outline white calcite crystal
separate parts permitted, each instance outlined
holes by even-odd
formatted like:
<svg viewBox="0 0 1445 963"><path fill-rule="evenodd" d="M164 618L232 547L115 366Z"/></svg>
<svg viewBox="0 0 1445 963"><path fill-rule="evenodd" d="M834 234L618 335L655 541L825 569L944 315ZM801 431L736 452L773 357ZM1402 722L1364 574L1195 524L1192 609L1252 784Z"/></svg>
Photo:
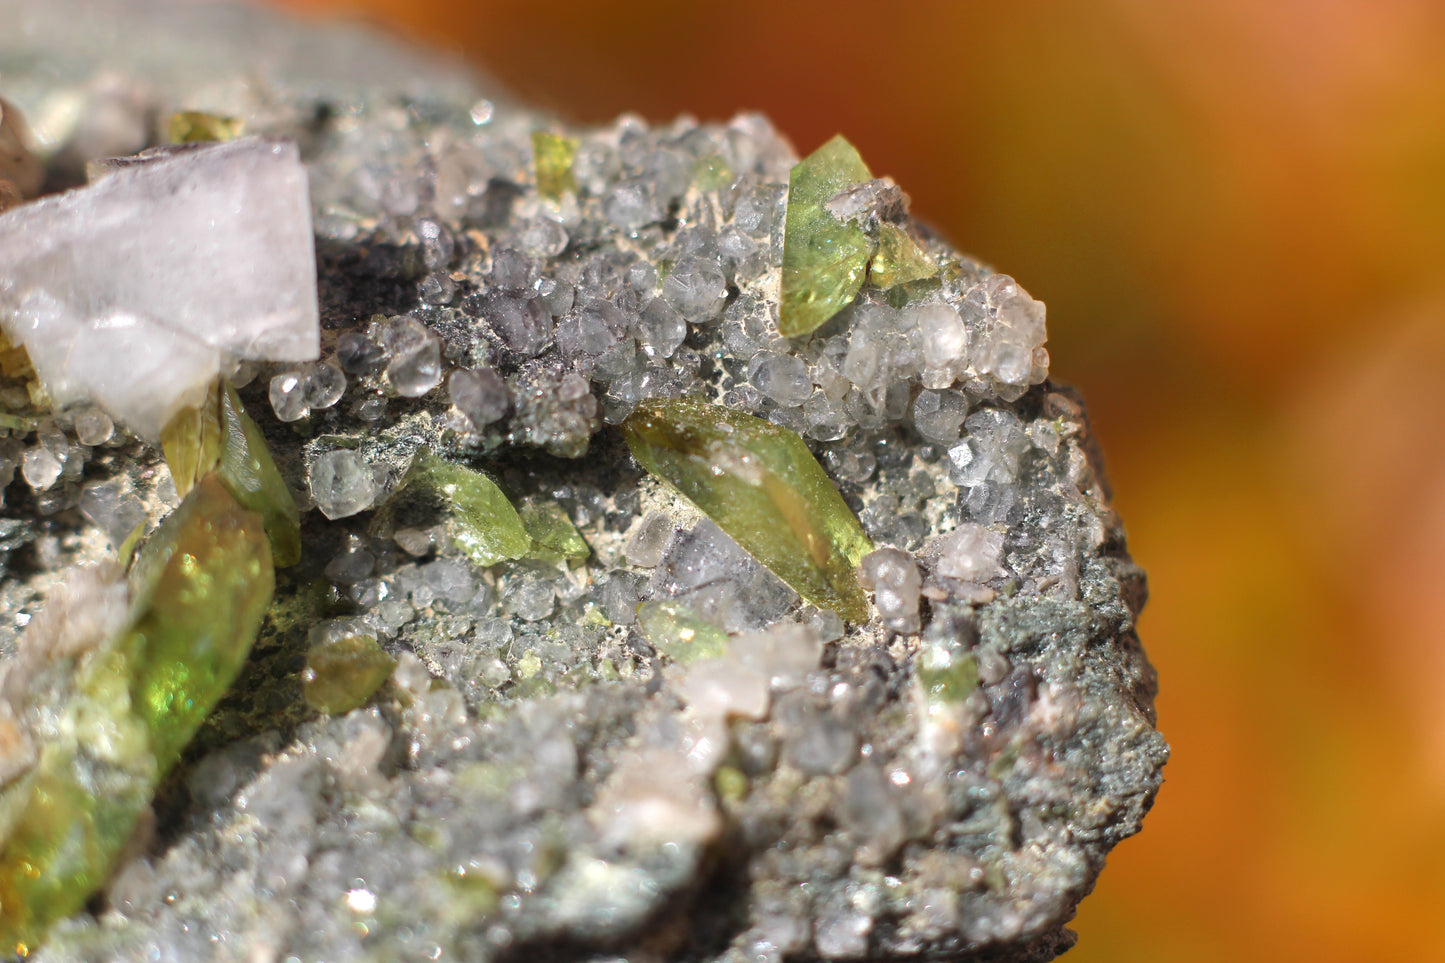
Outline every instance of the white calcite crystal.
<svg viewBox="0 0 1445 963"><path fill-rule="evenodd" d="M211 381L239 360L308 361L320 354L316 275L307 175L294 144L251 139L158 153L114 166L92 186L17 208L0 216L0 321L9 339L25 347L47 392L58 406L89 401L145 439L155 440L169 419L184 406L201 401Z"/></svg>
<svg viewBox="0 0 1445 963"><path fill-rule="evenodd" d="M930 542L924 554L934 559L934 568L937 574L949 578L975 582L987 580L999 572L1004 540L1002 535L975 523L964 523L952 532L939 536Z"/></svg>

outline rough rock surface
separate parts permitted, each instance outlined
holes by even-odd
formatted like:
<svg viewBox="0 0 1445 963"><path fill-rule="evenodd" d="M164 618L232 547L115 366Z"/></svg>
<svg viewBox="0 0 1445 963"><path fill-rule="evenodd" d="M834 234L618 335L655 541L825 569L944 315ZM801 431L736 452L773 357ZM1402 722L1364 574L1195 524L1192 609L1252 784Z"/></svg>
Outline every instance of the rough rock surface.
<svg viewBox="0 0 1445 963"><path fill-rule="evenodd" d="M1065 926L1116 842L1141 828L1168 751L1154 726L1154 676L1134 633L1145 581L1128 556L1079 399L1047 378L1042 307L1008 278L954 252L906 216L906 198L887 180L860 182L824 204L830 224L856 224L879 251L857 299L811 334L787 340L776 329L792 147L760 117L651 126L634 117L577 131L508 103L464 73L356 34L217 5L0 1L0 84L45 142L52 188L75 183L86 161L146 148L170 112L196 109L243 120L246 132L296 140L309 169L321 295L322 359L307 365L245 365L233 378L303 510L303 560L277 573L277 597L246 671L154 799L155 823L87 912L59 924L34 957L44 960L1049 959L1073 943ZM645 399L697 397L765 418L804 437L877 548L859 566L873 613L860 625L813 607L630 457L616 427ZM12 378L0 387L8 411L1 439L0 656L9 656L66 565L103 558L142 520L156 521L176 500L164 463L97 409L40 412ZM482 555L468 513L415 481L414 466L432 458L489 472L516 509L534 548L521 559ZM316 650L340 639L380 644L397 662L388 682L344 713L347 677L317 680Z"/></svg>

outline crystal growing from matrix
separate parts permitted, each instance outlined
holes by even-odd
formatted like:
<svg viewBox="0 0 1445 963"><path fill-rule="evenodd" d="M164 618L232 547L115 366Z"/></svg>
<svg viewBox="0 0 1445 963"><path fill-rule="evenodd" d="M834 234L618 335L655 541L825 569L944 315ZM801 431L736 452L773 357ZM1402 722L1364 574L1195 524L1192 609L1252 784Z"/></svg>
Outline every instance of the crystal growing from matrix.
<svg viewBox="0 0 1445 963"><path fill-rule="evenodd" d="M272 557L258 516L240 506L213 475L202 481L148 542L131 573L129 595L117 572L109 578L81 569L63 606L34 620L24 642L26 653L7 668L0 716L25 721L44 746L30 771L4 791L5 833L0 840L0 944L25 956L51 923L80 909L90 894L106 881L161 780L242 667L270 602L273 586ZM68 688L60 686L51 663L73 658L76 669Z"/></svg>
<svg viewBox="0 0 1445 963"><path fill-rule="evenodd" d="M854 147L838 135L795 166L791 174L785 232L779 332L787 337L798 337L812 332L853 300L863 282L871 251L867 236L858 225L840 220L828 207L828 202L843 190L871 178L871 174Z"/></svg>
<svg viewBox="0 0 1445 963"><path fill-rule="evenodd" d="M0 216L0 323L12 341L24 345L51 400L60 405L89 400L150 441L182 407L202 401L211 382L236 360L307 361L319 354L319 316L307 176L294 144L245 139L223 144L176 149L119 165L89 187L25 205Z"/></svg>
<svg viewBox="0 0 1445 963"><path fill-rule="evenodd" d="M866 621L868 611L853 569L872 548L853 515L797 434L752 416L690 400L641 404L623 428L630 449L641 465L682 492L741 545L807 600L834 610L851 621Z"/></svg>

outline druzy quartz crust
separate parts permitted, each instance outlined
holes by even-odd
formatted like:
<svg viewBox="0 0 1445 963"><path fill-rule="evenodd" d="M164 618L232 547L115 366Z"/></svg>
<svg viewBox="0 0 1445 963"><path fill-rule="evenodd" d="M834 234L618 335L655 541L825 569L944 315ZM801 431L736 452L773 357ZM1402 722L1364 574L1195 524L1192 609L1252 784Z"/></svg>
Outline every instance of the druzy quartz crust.
<svg viewBox="0 0 1445 963"><path fill-rule="evenodd" d="M1139 828L1168 753L1154 723L1154 674L1138 644L1144 577L1129 558L1079 399L1049 379L1043 306L1012 279L952 250L910 216L904 191L877 176L843 137L802 158L762 117L576 128L511 102L456 67L336 26L301 25L250 9L149 0L0 1L0 80L29 119L51 182L79 185L86 163L129 156L167 141L225 140L161 152L221 197L232 175L222 160L278 151L304 169L304 192L281 166L251 184L272 192L215 246L166 243L164 232L133 238L165 270L120 282L104 257L157 161L94 163L95 192L24 203L0 214L0 313L55 320L78 340L100 327L96 312L127 303L146 318L142 337L188 326L205 290L231 290L250 257L267 278L213 333L264 331L271 349L178 335L178 351L211 353L154 399L129 392L118 402L97 366L62 370L63 381L8 327L0 349L0 949L52 962L144 959L1048 960L1073 940L1066 925L1111 848ZM296 223L292 198L305 197L306 263L280 265L246 232ZM60 225L96 269L7 240L7 224ZM170 213L176 234L200 230L182 204ZM60 312L43 316L25 290L45 290ZM36 805L37 793L65 800L64 821Z"/></svg>

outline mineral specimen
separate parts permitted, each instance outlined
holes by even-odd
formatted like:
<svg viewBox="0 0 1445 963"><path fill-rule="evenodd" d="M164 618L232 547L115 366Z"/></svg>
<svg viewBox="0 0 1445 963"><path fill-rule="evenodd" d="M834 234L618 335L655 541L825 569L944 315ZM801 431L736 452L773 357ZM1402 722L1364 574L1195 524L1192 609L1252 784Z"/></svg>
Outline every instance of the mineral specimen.
<svg viewBox="0 0 1445 963"><path fill-rule="evenodd" d="M233 118L227 118L197 111L183 111L172 115L167 126L167 139L174 144L201 143L231 140L239 136L241 125Z"/></svg>
<svg viewBox="0 0 1445 963"><path fill-rule="evenodd" d="M390 676L397 663L380 647L374 627L362 619L336 619L318 624L309 634L311 643L302 677L303 694L308 704L323 713L342 714L362 706Z"/></svg>
<svg viewBox="0 0 1445 963"><path fill-rule="evenodd" d="M537 191L542 197L557 201L565 193L577 189L572 172L572 164L578 145L578 140L544 131L536 131L532 136L532 146L535 167Z"/></svg>
<svg viewBox="0 0 1445 963"><path fill-rule="evenodd" d="M428 453L419 455L409 476L417 487L428 486L441 495L455 521L457 546L478 565L485 567L504 560L523 558L533 551L533 531L542 536L546 547L554 551L561 548L568 557L579 552L568 534L556 519L549 522L540 509L531 513L534 520L531 530L496 484L483 474L448 462Z"/></svg>
<svg viewBox="0 0 1445 963"><path fill-rule="evenodd" d="M278 568L296 564L301 554L299 515L296 503L278 470L257 424L248 416L233 386L216 382L201 405L180 411L162 431L162 448L178 493L184 495L200 480L212 472L242 507L260 514L271 542L274 562Z"/></svg>
<svg viewBox="0 0 1445 963"><path fill-rule="evenodd" d="M41 773L67 772L59 818L106 842L80 874L30 875L31 853L70 858L38 808L0 805L1 909L32 957L47 961L306 959L664 959L683 961L1046 959L1071 944L1065 925L1117 842L1140 828L1168 752L1153 723L1154 678L1134 631L1145 588L1106 496L1096 447L1077 397L1049 380L1043 307L1011 279L955 252L910 218L900 186L873 176L841 139L802 162L762 117L576 128L520 107L458 69L353 32L225 5L153 0L0 0L0 79L37 129L49 183L73 181L89 162L106 175L91 188L0 214L0 300L13 321L17 292L42 278L83 366L63 392L14 344L0 344L0 692L0 799L24 802ZM133 601L114 564L147 531L136 573L202 500L246 535L233 555L171 554L168 571L211 578L207 591L184 594L191 643L256 632L250 658L213 710L216 650L166 664L207 683L142 779L111 795L77 791L133 760L135 689L96 656L136 643ZM212 319L216 342L176 334L177 352L240 353L229 335L315 312L304 349L188 368L179 353L143 367L111 346L153 345L90 323L90 307L144 298L146 317ZM256 226L310 222L282 244L241 225L193 245L216 194L168 195L165 219L104 219L151 175L226 171L225 156L258 159ZM255 138L107 162L164 140L167 117L229 118ZM129 277L118 237L173 238L161 274ZM315 265L316 290L276 286L282 248L297 279ZM267 533L280 568L270 597ZM186 273L207 250L226 263Z"/></svg>

